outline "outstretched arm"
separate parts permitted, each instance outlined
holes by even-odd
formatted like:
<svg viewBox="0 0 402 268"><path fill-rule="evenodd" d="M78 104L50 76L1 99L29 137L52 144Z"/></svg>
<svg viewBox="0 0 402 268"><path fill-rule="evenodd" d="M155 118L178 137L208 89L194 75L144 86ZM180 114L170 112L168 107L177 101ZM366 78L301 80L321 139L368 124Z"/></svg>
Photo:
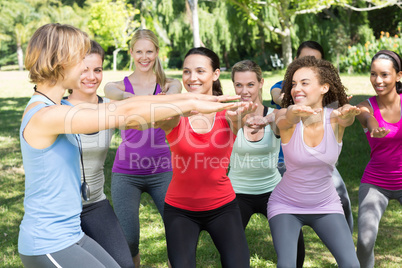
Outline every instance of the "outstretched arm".
<svg viewBox="0 0 402 268"><path fill-rule="evenodd" d="M106 97L113 100L121 100L134 96L132 93L126 92L125 93L125 89L123 81L118 81L116 82L110 82L106 84L104 90L105 94L105 98Z"/></svg>
<svg viewBox="0 0 402 268"><path fill-rule="evenodd" d="M272 130L276 136L280 135L278 127L276 125L275 121L275 117L276 113L280 110L274 109L275 110L271 113L270 113L265 116L255 116L248 118L247 119L243 124L254 130L250 133L255 134L260 129L265 128L268 124L270 125Z"/></svg>
<svg viewBox="0 0 402 268"><path fill-rule="evenodd" d="M282 142L285 143L289 142L292 136L297 123L302 119L300 118L310 116L316 114L322 110L321 108L317 109L313 109L309 106L295 105L290 105L289 107L280 109L275 116L275 122L279 130Z"/></svg>
<svg viewBox="0 0 402 268"><path fill-rule="evenodd" d="M345 104L344 106L340 107L339 108L332 111L331 118L331 124L338 142L341 142L344 134L345 128L353 124L355 120L355 117L361 113L360 108L349 104Z"/></svg>
<svg viewBox="0 0 402 268"><path fill-rule="evenodd" d="M284 130L289 129L295 126L300 121L302 117L305 117L316 114L322 110L321 108L318 109L314 109L309 106L297 105L290 105L288 108L280 109L276 115L275 120L276 124L280 130Z"/></svg>
<svg viewBox="0 0 402 268"><path fill-rule="evenodd" d="M356 116L360 114L361 112L360 108L356 106L353 106L349 104L345 104L345 105L335 110L333 110L334 115L337 117L337 123L342 127L347 127L353 124Z"/></svg>
<svg viewBox="0 0 402 268"><path fill-rule="evenodd" d="M91 133L106 129L126 127L134 128L171 117L195 111L203 113L211 113L233 108L237 107L240 103L235 102L227 103L222 103L214 101L197 100L198 94L192 94L193 98L189 95L188 100L176 100L175 96L180 96L181 94L175 95L151 96L138 96L115 102L99 104L83 103L75 106L61 105L55 105L40 109L32 118L24 130L24 136L29 144L35 148L45 148L53 143L59 134L70 133ZM38 105L38 103L33 103L28 108Z"/></svg>
<svg viewBox="0 0 402 268"><path fill-rule="evenodd" d="M363 128L367 128L369 132L371 137L376 138L381 138L386 136L390 131L390 130L383 127L379 127L378 121L377 121L373 115L373 112L371 107L367 100L358 105L359 109L360 108L361 112L357 117L357 118L363 127Z"/></svg>
<svg viewBox="0 0 402 268"><path fill-rule="evenodd" d="M238 130L243 127L243 120L242 120L244 116L255 111L256 110L258 105L251 102L244 102L239 106L235 108L237 109L231 110L227 110L225 115L228 122L231 128L232 132L236 135L237 135Z"/></svg>

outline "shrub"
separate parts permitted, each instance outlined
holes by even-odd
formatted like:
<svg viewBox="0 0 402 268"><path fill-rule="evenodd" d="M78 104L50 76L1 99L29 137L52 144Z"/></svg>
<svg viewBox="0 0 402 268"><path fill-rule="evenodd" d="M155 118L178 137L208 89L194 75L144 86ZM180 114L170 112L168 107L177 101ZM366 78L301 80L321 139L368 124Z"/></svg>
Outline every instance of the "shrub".
<svg viewBox="0 0 402 268"><path fill-rule="evenodd" d="M399 34L392 36L387 32L381 32L380 38L371 42L367 41L363 44L358 44L348 47L346 54L340 57L339 66L341 72L356 73L368 73L370 66L372 57L380 50L390 50L402 55L402 46L401 27L398 27Z"/></svg>

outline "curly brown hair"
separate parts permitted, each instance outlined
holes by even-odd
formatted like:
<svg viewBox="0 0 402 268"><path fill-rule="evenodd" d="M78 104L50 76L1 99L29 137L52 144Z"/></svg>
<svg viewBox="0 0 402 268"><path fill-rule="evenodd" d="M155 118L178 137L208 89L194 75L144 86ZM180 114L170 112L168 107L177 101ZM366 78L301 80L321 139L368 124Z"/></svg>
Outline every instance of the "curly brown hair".
<svg viewBox="0 0 402 268"><path fill-rule="evenodd" d="M283 83L283 88L284 96L282 102L282 107L287 107L294 104L293 97L292 99L291 93L293 76L296 71L304 67L312 69L316 74L320 85L329 84L329 88L328 92L324 96L322 102L323 107L331 105L332 106L337 106L331 108L337 108L344 105L348 103L345 86L342 83L338 72L334 66L329 62L325 60L316 59L315 57L311 56L307 56L301 58L294 61L288 66Z"/></svg>

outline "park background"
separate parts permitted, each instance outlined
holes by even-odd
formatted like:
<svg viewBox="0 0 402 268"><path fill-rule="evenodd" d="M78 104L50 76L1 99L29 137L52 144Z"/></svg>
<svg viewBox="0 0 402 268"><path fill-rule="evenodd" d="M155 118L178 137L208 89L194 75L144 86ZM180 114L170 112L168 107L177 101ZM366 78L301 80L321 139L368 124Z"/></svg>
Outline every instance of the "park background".
<svg viewBox="0 0 402 268"><path fill-rule="evenodd" d="M234 94L229 72L232 65L241 59L251 59L260 64L264 72L264 104L270 105L269 88L276 82L283 79L284 70L294 57L297 46L304 40L315 40L323 45L326 56L340 70L342 80L353 97L350 103L355 104L375 94L369 81L369 68L372 56L380 49L390 49L402 55L402 1L396 0L383 1L345 0L310 0L306 1L278 0L255 1L251 0L162 0L120 1L103 0L99 1L91 0L0 0L0 123L0 267L23 267L18 257L17 244L19 225L23 215L24 179L18 132L23 110L33 92L33 87L23 66L24 53L29 39L37 28L46 23L55 22L71 24L85 31L102 45L106 52L104 79L98 94L102 95L105 82L119 80L132 72L132 64L128 51L129 41L134 31L141 27L153 30L160 39L160 56L169 76L181 80L180 70L184 55L193 46L205 46L214 50L221 58L221 66L227 71L222 72L221 79L225 94ZM338 164L338 168L347 186L352 204L355 225L353 237L355 242L357 237L357 198L359 183L370 152L365 136L359 123L355 123L346 130L343 149ZM140 210L141 235L140 248L144 267L167 267L163 224L150 197L144 193ZM402 213L400 204L393 199L383 217L375 249L377 267L402 267ZM246 231L250 249L252 267L275 267L276 260L267 220L260 215L254 215ZM336 262L321 241L309 227L304 227L306 246L306 256L305 267L336 267ZM219 267L219 256L208 234L202 232L197 253L197 267ZM121 139L116 133L109 151L105 166L106 178L106 194L110 198L110 173L115 153Z"/></svg>

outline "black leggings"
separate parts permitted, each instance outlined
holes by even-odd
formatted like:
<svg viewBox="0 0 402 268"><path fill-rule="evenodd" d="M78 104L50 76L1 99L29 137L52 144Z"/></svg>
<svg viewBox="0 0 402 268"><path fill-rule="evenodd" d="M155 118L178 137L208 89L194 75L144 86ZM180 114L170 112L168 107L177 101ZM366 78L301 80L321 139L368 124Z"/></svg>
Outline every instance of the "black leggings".
<svg viewBox="0 0 402 268"><path fill-rule="evenodd" d="M105 199L100 201L84 205L81 215L81 227L85 234L93 239L111 255L122 268L134 268L134 264L132 258L131 253L122 229L112 207L107 199Z"/></svg>
<svg viewBox="0 0 402 268"><path fill-rule="evenodd" d="M243 227L242 228L240 213L236 199L229 203L213 210L196 212L180 209L169 205L165 203L164 214L164 220L167 244L168 256L173 268L187 268L196 267L196 249L200 233L203 229L209 233L220 254L222 267L239 268L250 267L250 259L248 247Z"/></svg>
<svg viewBox="0 0 402 268"><path fill-rule="evenodd" d="M253 214L259 213L263 215L267 218L267 207L269 198L272 192L268 192L266 193L257 195L245 194L235 194L238 201L242 219L244 229L246 228L250 219ZM303 235L301 228L298 240L297 249L297 267L303 267L305 256L305 249Z"/></svg>

